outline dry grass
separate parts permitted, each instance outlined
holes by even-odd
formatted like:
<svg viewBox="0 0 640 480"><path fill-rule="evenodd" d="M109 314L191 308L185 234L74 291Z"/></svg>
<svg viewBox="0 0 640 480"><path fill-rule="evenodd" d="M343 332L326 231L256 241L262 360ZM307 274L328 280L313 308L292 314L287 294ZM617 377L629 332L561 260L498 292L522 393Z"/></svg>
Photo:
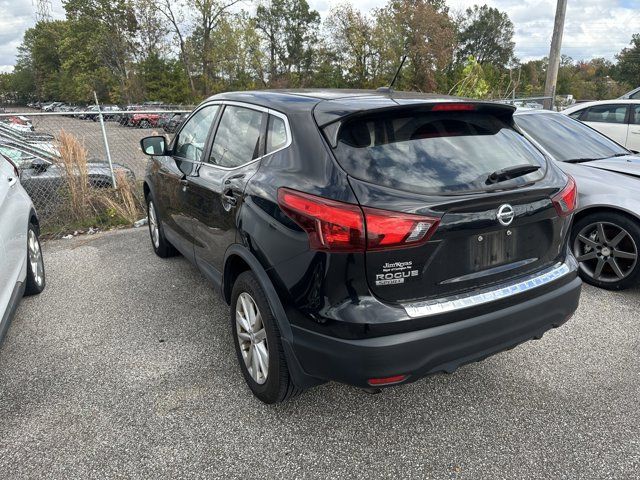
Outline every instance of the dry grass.
<svg viewBox="0 0 640 480"><path fill-rule="evenodd" d="M66 187L63 193L63 201L58 212L58 223L67 230L72 230L79 226L84 227L94 226L105 227L131 224L143 216L144 209L139 196L135 182L121 170L116 170L116 189L112 188L110 180L107 186L96 186L90 177L87 162L87 151L83 144L74 136L62 130L58 137L57 144L60 155L58 166L61 170L65 179Z"/></svg>

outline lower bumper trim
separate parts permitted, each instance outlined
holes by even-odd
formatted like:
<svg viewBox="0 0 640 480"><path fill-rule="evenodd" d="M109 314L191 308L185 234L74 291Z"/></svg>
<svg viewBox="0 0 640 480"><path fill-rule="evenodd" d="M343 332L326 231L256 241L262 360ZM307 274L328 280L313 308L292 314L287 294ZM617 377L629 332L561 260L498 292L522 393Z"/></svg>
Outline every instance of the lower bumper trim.
<svg viewBox="0 0 640 480"><path fill-rule="evenodd" d="M565 263L559 263L547 269L525 278L508 284L504 284L500 286L445 300L440 300L403 304L405 310L410 317L415 318L441 314L461 309L473 307L520 294L550 283L569 273L572 269Z"/></svg>

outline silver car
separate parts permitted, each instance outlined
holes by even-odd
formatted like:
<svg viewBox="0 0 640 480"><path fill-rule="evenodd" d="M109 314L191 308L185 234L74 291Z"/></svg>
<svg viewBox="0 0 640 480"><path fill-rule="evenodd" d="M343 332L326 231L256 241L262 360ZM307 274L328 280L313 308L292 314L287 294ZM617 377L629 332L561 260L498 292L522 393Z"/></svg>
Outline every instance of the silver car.
<svg viewBox="0 0 640 480"><path fill-rule="evenodd" d="M640 263L638 259L640 244L640 157L591 128L565 115L548 111L521 110L513 116L516 124L530 140L557 162L562 169L576 180L579 194L578 209L575 214L571 237L571 245L574 254L580 263L580 274L584 281L598 287L615 290L623 289L637 284L640 278Z"/></svg>
<svg viewBox="0 0 640 480"><path fill-rule="evenodd" d="M18 167L0 154L0 340L2 340L19 301L23 295L39 294L45 287L45 275L44 264L39 239L39 225L37 216L30 198L20 184Z"/></svg>

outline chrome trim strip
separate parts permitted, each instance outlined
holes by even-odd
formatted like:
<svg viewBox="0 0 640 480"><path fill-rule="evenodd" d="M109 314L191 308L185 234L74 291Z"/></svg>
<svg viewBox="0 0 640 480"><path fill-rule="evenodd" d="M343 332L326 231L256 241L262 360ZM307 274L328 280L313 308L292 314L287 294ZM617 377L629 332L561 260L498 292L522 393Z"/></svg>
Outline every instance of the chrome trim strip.
<svg viewBox="0 0 640 480"><path fill-rule="evenodd" d="M403 305L408 315L412 318L422 317L445 313L472 307L507 298L536 288L550 283L568 274L571 270L569 266L565 263L560 263L543 271L530 276L516 282L502 285L496 288L487 289L478 293L473 293L465 295L461 295L450 299L411 303Z"/></svg>

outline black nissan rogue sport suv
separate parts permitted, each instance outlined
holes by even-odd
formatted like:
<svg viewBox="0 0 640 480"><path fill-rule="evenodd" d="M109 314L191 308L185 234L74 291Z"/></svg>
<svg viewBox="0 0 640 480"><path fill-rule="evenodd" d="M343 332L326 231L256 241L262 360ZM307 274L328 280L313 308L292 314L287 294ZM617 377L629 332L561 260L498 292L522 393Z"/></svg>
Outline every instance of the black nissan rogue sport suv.
<svg viewBox="0 0 640 480"><path fill-rule="evenodd" d="M231 309L231 327L241 371L252 392L265 403L280 402L306 388L331 379L367 389L406 383L431 373L447 371L518 345L566 322L577 308L581 288L576 262L566 248L576 197L576 185L514 128L511 106L418 94L352 91L246 91L216 95L201 104L187 119L170 144L159 136L142 139L142 150L151 156L144 185L152 245L161 258L179 252L195 264L220 290Z"/></svg>

